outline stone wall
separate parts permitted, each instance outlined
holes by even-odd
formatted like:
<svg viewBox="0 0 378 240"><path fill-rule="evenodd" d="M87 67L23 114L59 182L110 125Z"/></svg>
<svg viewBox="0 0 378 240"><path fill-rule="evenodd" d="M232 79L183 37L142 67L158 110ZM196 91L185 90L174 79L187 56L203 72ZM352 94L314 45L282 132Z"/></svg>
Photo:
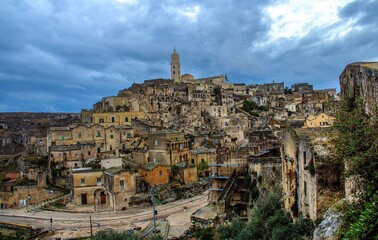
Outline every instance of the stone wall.
<svg viewBox="0 0 378 240"><path fill-rule="evenodd" d="M284 205L286 209L291 215L294 218L301 216L310 218L314 221L322 217L326 209L330 206L342 196L340 177L341 173L341 166L333 160L332 145L331 137L335 134L332 129L306 129L288 130L283 134L281 151L282 157L282 169L283 173L282 177L284 194Z"/></svg>
<svg viewBox="0 0 378 240"><path fill-rule="evenodd" d="M12 206L17 208L24 207L27 205L37 204L46 200L55 198L60 196L63 195L61 192L53 191L45 188L41 188L36 186L18 186L15 191L11 192L0 192L0 203L4 203L8 205L8 207Z"/></svg>

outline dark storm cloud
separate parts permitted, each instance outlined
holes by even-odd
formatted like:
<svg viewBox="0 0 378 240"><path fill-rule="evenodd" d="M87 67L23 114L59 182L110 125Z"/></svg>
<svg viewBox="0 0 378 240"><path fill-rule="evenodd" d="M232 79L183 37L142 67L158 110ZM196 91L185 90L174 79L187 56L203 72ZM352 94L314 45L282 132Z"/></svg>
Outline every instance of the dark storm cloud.
<svg viewBox="0 0 378 240"><path fill-rule="evenodd" d="M278 3L274 1L240 1L236 2L224 0L216 1L199 1L95 0L91 1L71 0L54 1L42 0L25 0L21 1L3 0L0 4L0 111L71 111L78 112L82 108L89 108L102 97L116 94L133 83L153 78L168 78L170 55L175 45L180 55L183 71L198 77L226 74L231 82L260 83L284 80L286 84L307 81L320 88L337 87L339 74L347 63L357 61L378 60L377 52L372 49L378 49L377 42L377 1L354 1L340 9L338 13L340 20L326 26L315 26L301 36L273 38L272 31L274 21L265 9Z"/></svg>

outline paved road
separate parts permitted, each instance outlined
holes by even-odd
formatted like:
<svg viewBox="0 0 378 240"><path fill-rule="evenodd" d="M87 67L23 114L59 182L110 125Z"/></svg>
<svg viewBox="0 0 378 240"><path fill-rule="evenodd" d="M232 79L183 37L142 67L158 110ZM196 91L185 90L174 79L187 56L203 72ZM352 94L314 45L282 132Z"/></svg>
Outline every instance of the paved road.
<svg viewBox="0 0 378 240"><path fill-rule="evenodd" d="M137 225L145 225L148 221L152 220L152 207L141 207L139 208L133 208L120 212L114 212L80 213L74 213L50 211L44 211L26 212L23 210L18 210L8 209L0 212L0 221L30 225L35 228L40 228L49 229L50 225L50 218L53 218L53 228L57 233L56 237L62 237L66 238L71 237L88 236L90 232L89 226L90 222L89 218L92 217L93 227L94 231L97 231L98 229L111 228L119 230L125 230ZM165 218L183 212L183 207L186 206L189 210L194 211L204 206L208 203L208 193L207 191L202 194L188 199L184 199L156 207L158 211L158 218ZM186 221L190 221L190 217L186 217Z"/></svg>

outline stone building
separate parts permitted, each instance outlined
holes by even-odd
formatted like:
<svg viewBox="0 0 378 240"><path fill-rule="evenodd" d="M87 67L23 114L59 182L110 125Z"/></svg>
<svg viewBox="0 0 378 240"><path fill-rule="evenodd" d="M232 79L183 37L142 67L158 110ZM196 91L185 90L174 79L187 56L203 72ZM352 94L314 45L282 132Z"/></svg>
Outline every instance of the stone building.
<svg viewBox="0 0 378 240"><path fill-rule="evenodd" d="M127 170L117 168L113 168L105 170L93 170L90 168L71 169L71 182L70 186L72 195L71 199L73 204L78 206L93 205L95 211L106 210L124 210L129 206L130 198L136 193L136 174Z"/></svg>
<svg viewBox="0 0 378 240"><path fill-rule="evenodd" d="M105 127L112 126L118 126L122 125L127 126L131 126L132 121L138 119L144 119L146 114L142 111L138 111L110 112L101 112L87 111L87 113L82 112L82 123L92 123L99 124Z"/></svg>
<svg viewBox="0 0 378 240"><path fill-rule="evenodd" d="M120 169L114 168L116 169L109 169L104 172L104 182L107 192L110 197L110 204L113 210L117 211L122 210L126 210L130 204L131 198L136 192L136 180L137 174L126 170Z"/></svg>
<svg viewBox="0 0 378 240"><path fill-rule="evenodd" d="M181 82L181 66L179 57L178 53L177 53L175 48L174 47L174 51L171 56L171 79L175 81L176 82Z"/></svg>
<svg viewBox="0 0 378 240"><path fill-rule="evenodd" d="M283 82L279 83L276 83L275 82L268 84L264 84L258 85L258 91L265 93L278 94L283 94L284 92L284 84Z"/></svg>
<svg viewBox="0 0 378 240"><path fill-rule="evenodd" d="M320 128L329 127L333 126L334 120L335 122L335 118L333 115L325 113L319 113L321 114L314 115L310 114L308 117L307 115L304 125L305 128Z"/></svg>
<svg viewBox="0 0 378 240"><path fill-rule="evenodd" d="M70 176L70 184L72 199L73 204L78 205L109 205L110 201L110 196L106 192L104 181L103 170L93 170L90 168L80 168L78 169L72 169Z"/></svg>
<svg viewBox="0 0 378 240"><path fill-rule="evenodd" d="M142 165L142 166L139 170L139 175L143 177L144 177L145 182L146 182L151 186L159 185L168 183L169 181L170 172L168 167L151 163L147 163Z"/></svg>
<svg viewBox="0 0 378 240"><path fill-rule="evenodd" d="M176 131L170 130L163 130L161 131L157 131L148 135L147 144L149 151L149 162L168 166L172 167L174 165L181 162L187 162L189 159L189 142L185 138L184 134Z"/></svg>
<svg viewBox="0 0 378 240"><path fill-rule="evenodd" d="M301 93L310 92L313 90L313 85L311 85L307 83L296 83L292 85L291 86L291 91L293 92L297 92Z"/></svg>
<svg viewBox="0 0 378 240"><path fill-rule="evenodd" d="M72 148L77 150L77 152L73 153L78 159L85 160L98 156L101 152L113 152L115 156L121 151L134 148L133 144L141 138L135 136L136 132L134 128L122 125L105 127L98 124L87 124L85 125L75 125L63 128L58 128L52 127L48 130L47 137L47 144L49 151L53 151L53 157L59 160L59 156L63 157L63 153L57 153L59 148L63 149L64 148L68 149ZM79 146L81 150L78 152Z"/></svg>

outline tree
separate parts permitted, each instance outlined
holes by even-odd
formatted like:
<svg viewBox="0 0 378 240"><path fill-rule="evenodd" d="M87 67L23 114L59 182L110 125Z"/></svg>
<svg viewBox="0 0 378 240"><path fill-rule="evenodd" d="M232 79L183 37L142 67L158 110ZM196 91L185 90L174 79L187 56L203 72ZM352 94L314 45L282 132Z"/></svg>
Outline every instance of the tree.
<svg viewBox="0 0 378 240"><path fill-rule="evenodd" d="M352 177L357 191L354 193L358 200L353 202L344 204L343 213L343 224L341 234L343 239L378 239L378 233L378 160L378 126L377 122L378 116L373 117L366 114L364 110L362 99L344 99L341 107L337 115L337 118L334 126L338 131L336 142L336 150L338 159L344 163L346 167L345 177Z"/></svg>
<svg viewBox="0 0 378 240"><path fill-rule="evenodd" d="M218 239L241 240L249 240L272 239L276 240L299 239L310 236L314 228L313 223L308 219L300 219L296 222L292 223L289 216L284 210L280 195L270 191L266 196L259 199L256 204L252 212L251 217L248 223L244 223L239 219L235 219L228 225L224 225L217 228L217 233L216 235Z"/></svg>
<svg viewBox="0 0 378 240"><path fill-rule="evenodd" d="M106 240L110 239L115 240L135 240L140 239L131 232L126 231L124 232L117 232L113 230L108 230L106 231L101 231L97 232L93 239L96 240Z"/></svg>

